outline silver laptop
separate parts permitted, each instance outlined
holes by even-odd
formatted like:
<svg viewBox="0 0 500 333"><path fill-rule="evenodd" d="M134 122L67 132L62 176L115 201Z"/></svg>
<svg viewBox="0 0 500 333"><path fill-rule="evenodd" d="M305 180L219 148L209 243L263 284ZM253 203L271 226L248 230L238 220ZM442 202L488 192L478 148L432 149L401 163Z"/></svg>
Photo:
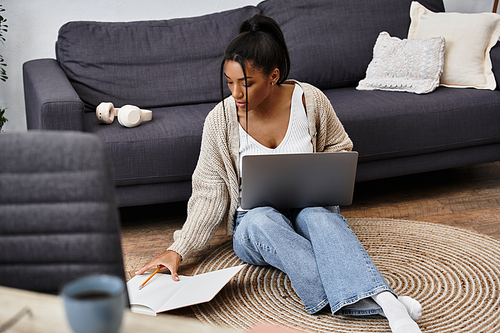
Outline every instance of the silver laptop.
<svg viewBox="0 0 500 333"><path fill-rule="evenodd" d="M316 206L333 206L337 205L346 206L352 203L358 156L357 152L349 152L309 153L258 155L245 155L242 160L242 181L241 208L248 209L264 206L271 206L278 209L285 208L298 208Z"/></svg>

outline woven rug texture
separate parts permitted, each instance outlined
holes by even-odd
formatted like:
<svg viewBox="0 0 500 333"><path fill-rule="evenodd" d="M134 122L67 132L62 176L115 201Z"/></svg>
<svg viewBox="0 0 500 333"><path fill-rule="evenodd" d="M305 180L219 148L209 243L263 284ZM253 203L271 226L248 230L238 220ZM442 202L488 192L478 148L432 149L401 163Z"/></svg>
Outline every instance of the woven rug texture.
<svg viewBox="0 0 500 333"><path fill-rule="evenodd" d="M417 299L423 306L423 315L419 323L422 332L447 333L500 332L500 242L483 235L457 228L425 222L387 219L364 219L348 219L350 225L385 278L398 295L406 295ZM226 326L245 330L257 323L266 322L310 332L391 332L387 320L380 316L360 317L334 316L325 311L317 315L308 315L285 273L273 268L248 265L230 281L212 301L192 307L198 319L208 324ZM233 252L232 243L228 242L218 248L197 265L194 274L198 274L238 265L242 263Z"/></svg>

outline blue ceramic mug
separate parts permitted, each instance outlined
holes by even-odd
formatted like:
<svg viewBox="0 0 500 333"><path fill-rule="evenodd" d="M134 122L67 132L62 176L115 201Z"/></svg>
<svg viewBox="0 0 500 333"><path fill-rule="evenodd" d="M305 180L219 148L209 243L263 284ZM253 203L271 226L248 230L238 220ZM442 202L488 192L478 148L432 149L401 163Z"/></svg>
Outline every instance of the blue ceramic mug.
<svg viewBox="0 0 500 333"><path fill-rule="evenodd" d="M64 286L61 292L63 299L66 314L69 324L75 333L111 333L118 332L122 322L123 314L127 299L124 281L118 277L107 275L93 275L80 278L70 282Z"/></svg>

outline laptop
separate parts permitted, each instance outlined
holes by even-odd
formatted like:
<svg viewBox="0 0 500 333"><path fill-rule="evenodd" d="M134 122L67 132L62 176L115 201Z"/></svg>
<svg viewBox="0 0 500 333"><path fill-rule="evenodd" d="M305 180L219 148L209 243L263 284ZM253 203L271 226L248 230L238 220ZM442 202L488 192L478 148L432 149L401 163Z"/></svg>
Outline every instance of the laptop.
<svg viewBox="0 0 500 333"><path fill-rule="evenodd" d="M271 206L278 209L287 208L299 208L315 206L346 206L352 203L358 156L357 151L342 152L304 153L260 155L247 155L242 158L242 175L241 208L248 209L264 206Z"/></svg>

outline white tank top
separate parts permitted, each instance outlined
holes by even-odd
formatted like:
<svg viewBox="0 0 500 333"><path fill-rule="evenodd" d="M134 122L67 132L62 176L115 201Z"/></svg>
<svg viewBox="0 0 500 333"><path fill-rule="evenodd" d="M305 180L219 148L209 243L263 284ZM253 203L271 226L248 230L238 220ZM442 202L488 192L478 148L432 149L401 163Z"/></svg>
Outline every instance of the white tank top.
<svg viewBox="0 0 500 333"><path fill-rule="evenodd" d="M302 101L303 91L299 85L295 85L292 97L289 122L287 131L281 143L275 148L268 148L260 143L252 137L239 125L239 131L240 145L239 149L240 157L239 165L240 171L240 176L243 177L244 173L242 169L242 160L243 156L248 155L273 154L296 153L306 153L313 152L313 146L309 130L306 112Z"/></svg>

